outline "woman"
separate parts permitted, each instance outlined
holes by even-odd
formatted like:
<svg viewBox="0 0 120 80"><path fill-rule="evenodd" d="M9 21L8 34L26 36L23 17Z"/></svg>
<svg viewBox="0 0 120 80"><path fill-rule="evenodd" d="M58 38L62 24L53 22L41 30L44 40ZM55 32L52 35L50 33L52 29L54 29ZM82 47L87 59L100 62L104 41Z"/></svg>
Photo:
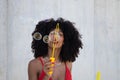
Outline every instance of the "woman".
<svg viewBox="0 0 120 80"><path fill-rule="evenodd" d="M72 80L71 69L72 71L72 62L74 62L78 56L79 52L79 48L82 48L82 45L81 36L78 31L74 26L73 23L67 20L62 19L64 18L59 18L56 20L52 19L48 19L40 21L36 26L35 30L32 34L33 37L32 46L31 45L34 55L35 59L34 59L29 62L28 69L28 74L29 80ZM52 54L53 48L55 45L54 53L55 61L56 62L52 62L50 59L50 58ZM59 26L59 31L56 32L56 25ZM52 71L52 73L50 76L49 72ZM57 36L57 37L54 36L58 35ZM52 45L54 44L54 46ZM58 24L60 25L57 25Z"/></svg>

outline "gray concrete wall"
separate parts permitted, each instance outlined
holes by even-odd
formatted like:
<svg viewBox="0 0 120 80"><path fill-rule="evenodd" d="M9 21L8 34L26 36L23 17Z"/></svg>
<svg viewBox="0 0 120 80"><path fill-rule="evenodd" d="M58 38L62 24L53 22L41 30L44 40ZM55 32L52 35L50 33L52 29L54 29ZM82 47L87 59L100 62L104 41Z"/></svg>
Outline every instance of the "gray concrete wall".
<svg viewBox="0 0 120 80"><path fill-rule="evenodd" d="M95 0L95 5L94 9L95 7L94 28L94 34L95 32L94 36L95 40L94 45L95 45L94 49L95 63L95 70L100 70L102 73L102 79L100 80L120 80L120 75L119 77L120 73L120 44L119 46L120 42L120 0Z"/></svg>
<svg viewBox="0 0 120 80"><path fill-rule="evenodd" d="M7 73L7 66L8 68L7 63L7 1L5 0L0 0L0 80L6 80L7 78L6 79Z"/></svg>
<svg viewBox="0 0 120 80"><path fill-rule="evenodd" d="M120 45L120 26L119 28L120 22L120 0L50 0L18 0L0 0L0 54L0 80L26 80L28 79L27 75L27 71L28 63L32 58L33 60L33 55L31 51L31 43L32 39L31 34L33 31L37 22L40 20L53 17L54 18L62 17L66 19L70 20L76 23L76 27L80 32L82 34L84 47L83 48L79 56L76 61L76 62L73 63L72 76L73 74L73 80L95 80L96 74L97 71L101 71L101 80L120 80L120 49L119 51Z"/></svg>

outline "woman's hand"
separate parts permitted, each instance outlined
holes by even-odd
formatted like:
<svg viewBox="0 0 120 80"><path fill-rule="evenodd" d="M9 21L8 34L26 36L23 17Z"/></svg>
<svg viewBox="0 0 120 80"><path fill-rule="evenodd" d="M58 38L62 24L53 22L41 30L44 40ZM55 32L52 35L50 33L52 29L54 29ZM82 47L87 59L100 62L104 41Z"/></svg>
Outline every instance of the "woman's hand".
<svg viewBox="0 0 120 80"><path fill-rule="evenodd" d="M54 62L51 62L51 60L47 58L47 59L44 60L44 65L43 69L46 74L46 78L47 76L48 78L52 76L48 73L51 71L53 71L54 67Z"/></svg>

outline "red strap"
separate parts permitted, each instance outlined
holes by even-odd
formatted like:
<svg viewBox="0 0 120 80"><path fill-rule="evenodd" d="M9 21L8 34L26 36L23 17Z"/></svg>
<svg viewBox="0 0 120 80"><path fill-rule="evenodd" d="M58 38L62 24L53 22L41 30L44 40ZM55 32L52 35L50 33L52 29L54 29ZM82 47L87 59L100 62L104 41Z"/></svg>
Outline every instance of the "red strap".
<svg viewBox="0 0 120 80"><path fill-rule="evenodd" d="M66 64L65 65L66 69L66 73L65 80L72 80L71 72L70 71Z"/></svg>
<svg viewBox="0 0 120 80"><path fill-rule="evenodd" d="M43 67L44 64L42 58L40 57L39 59Z"/></svg>
<svg viewBox="0 0 120 80"><path fill-rule="evenodd" d="M43 69L41 73L39 76L38 80L43 80L46 74ZM42 58L40 57L39 59L42 65L43 67L44 65ZM52 80L52 78L48 79L51 80Z"/></svg>
<svg viewBox="0 0 120 80"><path fill-rule="evenodd" d="M42 71L38 79L39 80L43 80L45 76L46 75L44 71L42 69Z"/></svg>
<svg viewBox="0 0 120 80"><path fill-rule="evenodd" d="M41 74L39 76L38 80L43 80L45 76L46 75L44 71L42 70ZM44 66L41 56L39 59L42 65L43 66Z"/></svg>

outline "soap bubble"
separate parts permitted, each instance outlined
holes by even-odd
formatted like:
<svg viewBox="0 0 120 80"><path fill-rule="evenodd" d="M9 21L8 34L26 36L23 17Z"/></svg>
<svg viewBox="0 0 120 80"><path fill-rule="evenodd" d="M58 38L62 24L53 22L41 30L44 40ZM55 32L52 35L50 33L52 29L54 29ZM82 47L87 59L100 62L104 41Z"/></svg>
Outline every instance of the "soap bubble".
<svg viewBox="0 0 120 80"><path fill-rule="evenodd" d="M45 35L43 38L43 42L46 43L48 43L48 39L49 41L48 36L49 35Z"/></svg>
<svg viewBox="0 0 120 80"><path fill-rule="evenodd" d="M42 39L42 35L38 32L36 32L35 34L34 32L33 38L36 40L41 40Z"/></svg>
<svg viewBox="0 0 120 80"><path fill-rule="evenodd" d="M35 53L35 49L30 50L34 53Z"/></svg>
<svg viewBox="0 0 120 80"><path fill-rule="evenodd" d="M54 41L55 39L57 42L60 38L60 33L55 31L53 31L49 33L49 41Z"/></svg>

